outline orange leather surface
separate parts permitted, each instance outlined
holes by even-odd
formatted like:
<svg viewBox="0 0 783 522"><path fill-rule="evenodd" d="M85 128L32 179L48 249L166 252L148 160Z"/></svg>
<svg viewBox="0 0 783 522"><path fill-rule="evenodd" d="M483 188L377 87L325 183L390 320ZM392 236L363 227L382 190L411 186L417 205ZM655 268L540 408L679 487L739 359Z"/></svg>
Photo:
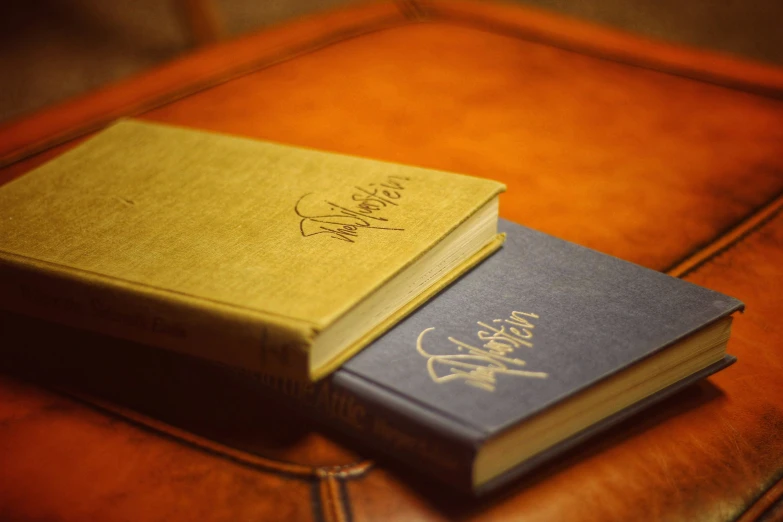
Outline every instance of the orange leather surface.
<svg viewBox="0 0 783 522"><path fill-rule="evenodd" d="M164 385L169 369L161 359L141 381L162 385L145 392L111 383L128 394L85 396L79 387L51 376L27 382L8 370L0 379L0 518L76 520L699 520L757 520L776 516L783 466L783 323L780 319L783 290L783 137L783 75L777 70L672 47L514 7L474 4L404 2L355 7L208 49L142 77L0 128L0 183L21 175L121 115L490 177L509 185L500 205L503 217L738 297L747 303L747 313L737 318L729 349L740 361L726 371L633 418L553 462L512 487L481 501L469 500L430 484L385 460L375 461L343 440L283 412L269 415L247 407L232 416L221 412L219 396L191 401Z"/></svg>

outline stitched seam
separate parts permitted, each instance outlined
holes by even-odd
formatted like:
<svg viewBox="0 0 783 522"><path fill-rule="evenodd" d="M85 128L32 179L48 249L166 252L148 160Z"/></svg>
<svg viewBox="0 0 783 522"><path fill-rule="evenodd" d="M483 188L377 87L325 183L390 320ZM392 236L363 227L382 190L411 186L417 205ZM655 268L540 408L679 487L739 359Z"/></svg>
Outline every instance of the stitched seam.
<svg viewBox="0 0 783 522"><path fill-rule="evenodd" d="M365 460L349 464L320 468L331 475L343 479L352 479L360 477L367 473L373 466L373 461L369 460Z"/></svg>
<svg viewBox="0 0 783 522"><path fill-rule="evenodd" d="M319 492L319 496L321 507L321 512L323 517L326 522L333 522L333 518L331 515L331 509L330 500L327 494L324 493L325 483L323 479L319 479L318 486Z"/></svg>
<svg viewBox="0 0 783 522"><path fill-rule="evenodd" d="M346 522L352 522L353 520L352 508L350 498L348 492L346 482L343 480L338 481L339 496L343 512Z"/></svg>
<svg viewBox="0 0 783 522"><path fill-rule="evenodd" d="M320 494L320 487L321 481L319 480L311 481L310 490L311 509L314 522L327 522L324 516L324 509Z"/></svg>
<svg viewBox="0 0 783 522"><path fill-rule="evenodd" d="M768 517L775 514L773 511L777 511L777 508L783 506L783 495L780 495L761 513L757 519L758 522L773 522L775 521ZM781 512L783 512L783 508L781 508Z"/></svg>
<svg viewBox="0 0 783 522"><path fill-rule="evenodd" d="M325 477L320 480L319 486L321 503L325 520L329 522L338 522L335 513L335 509L329 488L328 477Z"/></svg>
<svg viewBox="0 0 783 522"><path fill-rule="evenodd" d="M752 212L729 230L717 236L707 244L674 266L664 271L670 275L682 278L692 274L731 249L743 242L778 217L783 209L783 192L766 204ZM725 240L725 244L711 252L713 248Z"/></svg>
<svg viewBox="0 0 783 522"><path fill-rule="evenodd" d="M687 265L705 251L712 247L714 244L726 238L730 238L734 234L738 234L745 227L752 228L753 224L752 221L758 216L763 216L770 213L775 213L777 205L783 204L783 190L773 197L754 208L737 221L719 231L716 235L698 245L685 255L681 257L662 272L672 274L679 273L687 269ZM768 219L772 219L775 216L769 216ZM763 221L768 218L762 218Z"/></svg>
<svg viewBox="0 0 783 522"><path fill-rule="evenodd" d="M339 491L337 485L337 480L331 474L325 479L328 485L329 493L335 516L336 522L346 522L344 515L342 504L339 494Z"/></svg>
<svg viewBox="0 0 783 522"><path fill-rule="evenodd" d="M656 63L655 59L637 56L626 56L621 53L592 48L585 42L570 42L555 35L543 34L533 28L521 27L484 16L471 14L470 17L457 11L445 11L433 9L429 18L433 21L438 21L471 27L478 30L511 37L521 40L545 45L565 51L641 69L653 71L681 78L726 88L772 99L783 99L783 89L756 84L707 72L703 72L696 68L682 65L668 65L664 63Z"/></svg>
<svg viewBox="0 0 783 522"><path fill-rule="evenodd" d="M158 423L165 428L157 427L148 422L144 415L138 414L138 419L125 413L102 404L91 397L60 388L54 387L48 387L72 400L99 412L122 420L128 424L147 432L159 435L167 439L185 444L187 446L213 456L225 459L244 467L266 472L272 472L292 478L303 479L310 479L327 475L336 467L323 467L303 465L279 461L227 446L220 443L174 427L162 422ZM363 460L358 462L339 466L340 472L353 477L358 477L367 472L372 467L371 462ZM175 432L181 432L187 436L181 435Z"/></svg>
<svg viewBox="0 0 783 522"><path fill-rule="evenodd" d="M733 522L743 522L764 521L763 517L771 513L771 510L783 500L783 494L776 495L762 511L757 517L751 520L743 520L744 516L757 505L766 500L768 493L778 486L783 484L783 470L780 470L773 479L773 481L770 486L764 489L764 490L748 503L747 507L740 512L737 516L733 518Z"/></svg>

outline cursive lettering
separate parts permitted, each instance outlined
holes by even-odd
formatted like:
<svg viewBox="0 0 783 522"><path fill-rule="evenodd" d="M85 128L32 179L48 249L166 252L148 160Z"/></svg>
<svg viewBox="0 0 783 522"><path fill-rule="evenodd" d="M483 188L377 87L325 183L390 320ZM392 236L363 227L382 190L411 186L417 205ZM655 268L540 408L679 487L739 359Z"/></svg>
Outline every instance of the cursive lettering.
<svg viewBox="0 0 783 522"><path fill-rule="evenodd" d="M328 199L320 199L313 203L312 192L301 196L295 206L295 212L300 219L300 232L304 238L324 234L331 238L353 244L361 231L368 230L404 231L404 229L388 225L390 218L380 215L387 208L400 206L397 200L401 200L405 187L404 183L411 178L400 176L388 176L383 183L371 183L365 187L354 186L354 191L350 196L350 203L340 204ZM310 207L314 205L326 206L328 210L312 211L305 211L303 207Z"/></svg>
<svg viewBox="0 0 783 522"><path fill-rule="evenodd" d="M435 328L428 328L420 333L417 340L416 348L420 355L427 358L427 372L435 383L444 383L454 381L461 381L472 387L491 392L495 391L498 375L504 375L529 378L548 378L548 373L519 369L527 365L524 360L514 356L515 350L521 347L533 348L532 340L534 325L523 316L538 318L535 314L513 312L507 320L495 319L492 323L507 323L494 326L481 322L476 323L484 329L477 331L477 337L485 343L480 348L448 336L448 340L458 353L446 354L433 354L424 349L423 340L426 334Z"/></svg>

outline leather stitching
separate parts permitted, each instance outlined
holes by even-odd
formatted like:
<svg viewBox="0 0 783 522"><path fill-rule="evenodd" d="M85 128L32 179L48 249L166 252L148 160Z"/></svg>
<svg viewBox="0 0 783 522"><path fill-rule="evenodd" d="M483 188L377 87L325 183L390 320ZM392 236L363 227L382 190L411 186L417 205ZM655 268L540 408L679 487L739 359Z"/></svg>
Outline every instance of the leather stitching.
<svg viewBox="0 0 783 522"><path fill-rule="evenodd" d="M329 491L327 480L323 479L319 481L319 487L322 510L322 514L326 522L336 522L334 514L333 500Z"/></svg>
<svg viewBox="0 0 783 522"><path fill-rule="evenodd" d="M783 211L783 191L760 207L750 213L739 222L728 229L718 234L705 244L699 246L691 253L664 272L675 277L684 278L710 262L740 243L772 221Z"/></svg>
<svg viewBox="0 0 783 522"><path fill-rule="evenodd" d="M186 445L192 448L255 470L283 475L287 477L312 480L325 478L338 479L353 479L363 476L373 467L373 461L363 460L343 465L327 466L312 466L287 462L258 455L231 447L159 421L136 412L85 394L59 388L53 388L59 393L102 413L117 417L131 425Z"/></svg>
<svg viewBox="0 0 783 522"><path fill-rule="evenodd" d="M674 76L697 81L773 99L783 99L783 89L779 86L769 86L748 81L725 74L702 70L692 66L668 64L654 56L646 56L624 52L623 48L614 52L603 50L586 41L573 42L562 36L550 34L534 29L523 27L492 17L485 17L471 13L465 13L453 8L450 10L434 9L429 12L433 21L447 22L510 37L529 42L541 44L574 53L617 63L627 66L654 71Z"/></svg>
<svg viewBox="0 0 783 522"><path fill-rule="evenodd" d="M340 482L333 474L325 473L321 475L319 484L320 498L324 520L328 522L348 522L347 512L343 502L343 498L340 489Z"/></svg>
<svg viewBox="0 0 783 522"><path fill-rule="evenodd" d="M754 499L748 503L747 508L735 519L735 522L772 522L773 519L767 517L776 514L772 512L778 510L783 502L783 470L780 470L774 482Z"/></svg>

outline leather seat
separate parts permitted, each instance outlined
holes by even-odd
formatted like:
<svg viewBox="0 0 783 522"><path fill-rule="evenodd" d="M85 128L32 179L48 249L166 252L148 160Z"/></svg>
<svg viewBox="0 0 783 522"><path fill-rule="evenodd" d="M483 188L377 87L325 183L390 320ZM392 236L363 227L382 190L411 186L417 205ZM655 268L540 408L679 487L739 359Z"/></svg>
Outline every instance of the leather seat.
<svg viewBox="0 0 783 522"><path fill-rule="evenodd" d="M480 501L462 498L275 406L266 409L225 382L219 394L186 385L191 374L154 351L115 374L101 373L99 340L77 365L63 350L50 349L49 367L34 374L19 373L8 355L0 379L0 510L4 519L185 520L772 520L783 516L783 323L780 319L783 290L783 71L695 50L678 48L508 5L409 1L353 7L205 49L151 72L0 128L0 182L6 182L64 151L117 118L126 116L493 178L509 185L501 201L502 217L734 296L746 302L747 312L736 319L729 350L740 361L727 370L638 415L545 466L511 487ZM35 325L5 315L3 348L24 346Z"/></svg>

